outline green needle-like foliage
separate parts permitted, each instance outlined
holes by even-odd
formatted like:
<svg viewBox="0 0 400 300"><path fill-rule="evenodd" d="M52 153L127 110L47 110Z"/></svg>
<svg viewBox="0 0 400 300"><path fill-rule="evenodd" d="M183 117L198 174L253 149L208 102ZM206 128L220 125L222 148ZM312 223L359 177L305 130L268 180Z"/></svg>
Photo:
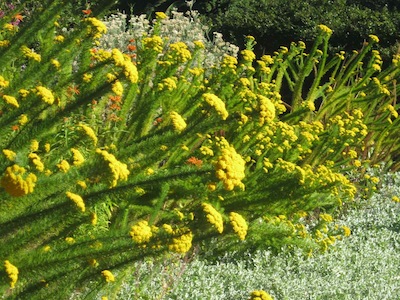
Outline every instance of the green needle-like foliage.
<svg viewBox="0 0 400 300"><path fill-rule="evenodd" d="M107 26L87 10L71 29L63 29L57 0L21 26L12 25L7 18L1 19L0 52L0 143L1 147L0 258L5 263L1 271L0 294L17 299L43 299L55 294L60 299L69 299L71 294L94 299L98 290L112 298L116 293L132 261L173 252L183 255L212 241L221 249L271 247L278 249L284 244L297 245L308 251L325 251L338 238L348 235L348 230L334 226L332 215L354 198L358 187L373 190L378 181L364 172L371 163L384 162L389 167L399 167L392 155L399 150L394 136L399 125L395 96L397 91L398 57L389 69L381 70L379 54L370 49L376 37L359 53L350 58L326 56L330 28L320 25L321 32L309 54L301 43L257 60L252 50L255 41L251 36L239 59L228 55L223 56L210 68L202 67L207 55L203 41L171 42L160 34L169 17L159 12L150 31L141 37L130 41L125 49L105 49L99 39L107 33ZM292 92L292 101L283 102L281 90L285 84Z"/></svg>

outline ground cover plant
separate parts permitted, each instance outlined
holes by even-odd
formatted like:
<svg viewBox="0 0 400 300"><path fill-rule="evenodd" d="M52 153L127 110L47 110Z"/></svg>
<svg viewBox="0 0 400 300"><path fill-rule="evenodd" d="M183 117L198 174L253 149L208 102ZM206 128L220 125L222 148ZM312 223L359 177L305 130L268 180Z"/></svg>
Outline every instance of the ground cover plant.
<svg viewBox="0 0 400 300"><path fill-rule="evenodd" d="M340 222L351 228L351 237L338 241L327 253L306 257L302 251L284 248L277 254L268 249L240 254L233 252L226 253L217 259L206 259L198 256L190 260L179 260L171 258L162 262L147 261L137 262L133 276L127 279L118 296L122 299L232 299L236 300L249 299L248 291L263 290L275 299L397 299L400 294L398 269L400 264L398 257L399 246L399 219L400 207L399 202L400 188L399 173L380 175L382 187L369 199L357 198L356 205L351 208L341 217Z"/></svg>
<svg viewBox="0 0 400 300"><path fill-rule="evenodd" d="M60 299L68 299L71 294L78 298L94 298L101 289L101 297L115 298L137 261L172 253L187 258L199 251L205 251L211 240L215 249L242 251L270 248L277 251L284 246L299 247L305 254L324 252L337 240L350 235L346 224L335 224L334 217L352 202L358 190L367 196L379 183L379 178L369 174L367 167L381 163L385 171L398 169L396 133L399 127L396 99L399 57L394 57L392 64L383 69L379 53L373 49L379 38L371 35L361 51L329 57L327 51L331 30L324 25L318 26L319 34L310 50L301 42L257 59L252 49L256 42L251 35L246 38L246 47L236 55L236 48L224 43L225 51L218 53L214 43L201 36L192 41L189 33L174 33L173 25L188 21L181 15L157 14L155 19L148 22L143 18L133 18L118 36L123 43L112 41L112 26L120 17L105 18L104 22L88 7L72 24L60 11L59 1L50 1L25 23L15 22L16 15L14 10L0 19L0 142L1 146L0 257L3 262L0 291L4 298L42 299L57 294ZM283 89L291 91L283 96ZM256 290L252 297L260 296Z"/></svg>

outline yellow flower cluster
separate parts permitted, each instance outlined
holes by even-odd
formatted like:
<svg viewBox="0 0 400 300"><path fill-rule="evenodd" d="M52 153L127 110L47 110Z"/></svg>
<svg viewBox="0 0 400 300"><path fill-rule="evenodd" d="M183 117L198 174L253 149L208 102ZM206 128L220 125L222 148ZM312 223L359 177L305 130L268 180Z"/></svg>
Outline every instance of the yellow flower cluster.
<svg viewBox="0 0 400 300"><path fill-rule="evenodd" d="M235 148L228 143L225 138L222 137L219 143L218 143L221 148L221 154L218 158L218 160L216 163L216 175L218 179L222 180L225 190L233 190L236 185L244 191L244 185L241 181L245 176L245 160L236 152Z"/></svg>
<svg viewBox="0 0 400 300"><path fill-rule="evenodd" d="M9 83L9 81L5 80L5 79L4 77L0 75L0 87L4 88L7 87L8 87Z"/></svg>
<svg viewBox="0 0 400 300"><path fill-rule="evenodd" d="M222 61L221 66L222 67L230 69L235 70L238 63L237 59L233 56L225 55Z"/></svg>
<svg viewBox="0 0 400 300"><path fill-rule="evenodd" d="M275 107L271 100L264 96L260 95L258 95L259 104L260 116L259 121L260 125L263 125L264 123L268 123L274 119L276 114Z"/></svg>
<svg viewBox="0 0 400 300"><path fill-rule="evenodd" d="M97 143L98 139L93 129L90 127L86 125L82 124L79 125L80 127L91 140L92 138L92 140L95 146Z"/></svg>
<svg viewBox="0 0 400 300"><path fill-rule="evenodd" d="M83 212L85 212L85 204L81 196L68 191L67 190L66 195L67 197L74 202L77 207Z"/></svg>
<svg viewBox="0 0 400 300"><path fill-rule="evenodd" d="M96 153L100 154L103 158L108 164L111 174L110 187L115 187L120 180L127 180L128 176L130 173L126 164L122 163L115 158L115 156L107 152L106 150L96 149Z"/></svg>
<svg viewBox="0 0 400 300"><path fill-rule="evenodd" d="M211 106L212 106L221 117L224 120L226 120L229 115L228 111L226 109L225 104L220 98L215 95L211 93L205 93L202 95L204 100Z"/></svg>
<svg viewBox="0 0 400 300"><path fill-rule="evenodd" d="M180 63L184 63L191 59L191 54L187 46L184 42L177 42L176 43L172 43L169 47L171 51L169 55L168 56L169 59L173 59L175 62Z"/></svg>
<svg viewBox="0 0 400 300"><path fill-rule="evenodd" d="M18 276L19 272L17 267L12 264L7 260L5 260L4 264L5 270L10 280L10 286L12 289L14 288L16 283L18 280Z"/></svg>
<svg viewBox="0 0 400 300"><path fill-rule="evenodd" d="M123 87L120 81L118 80L117 80L113 83L112 87L112 91L118 96L122 96L123 94Z"/></svg>
<svg viewBox="0 0 400 300"><path fill-rule="evenodd" d="M62 160L61 162L57 164L58 169L62 172L65 173L67 173L70 168L70 164L66 160Z"/></svg>
<svg viewBox="0 0 400 300"><path fill-rule="evenodd" d="M34 50L30 49L26 46L22 46L21 48L21 52L23 53L26 58L36 60L34 61L40 62L41 60L41 55L37 53L34 52Z"/></svg>
<svg viewBox="0 0 400 300"><path fill-rule="evenodd" d="M324 33L330 36L332 34L332 30L327 26L322 24L317 27Z"/></svg>
<svg viewBox="0 0 400 300"><path fill-rule="evenodd" d="M177 253L181 253L183 254L188 252L192 246L193 235L190 231L184 234L183 234L178 237L174 237L172 243L168 245L169 250Z"/></svg>
<svg viewBox="0 0 400 300"><path fill-rule="evenodd" d="M79 165L83 164L85 160L83 156L79 150L74 148L71 148L71 152L73 153L73 165L79 166Z"/></svg>
<svg viewBox="0 0 400 300"><path fill-rule="evenodd" d="M202 203L202 206L203 210L206 214L207 221L214 226L216 230L220 233L224 232L223 231L223 220L221 214L210 204L206 203Z"/></svg>
<svg viewBox="0 0 400 300"><path fill-rule="evenodd" d="M250 298L249 300L273 300L273 298L266 292L262 290L256 290L251 293Z"/></svg>
<svg viewBox="0 0 400 300"><path fill-rule="evenodd" d="M11 161L14 161L16 157L16 153L11 150L7 149L3 149L2 151L6 158Z"/></svg>
<svg viewBox="0 0 400 300"><path fill-rule="evenodd" d="M10 41L8 40L0 40L0 47L8 47L10 45Z"/></svg>
<svg viewBox="0 0 400 300"><path fill-rule="evenodd" d="M163 79L158 85L158 90L162 91L163 90L172 91L176 89L177 87L177 78L173 76L174 77L168 77Z"/></svg>
<svg viewBox="0 0 400 300"><path fill-rule="evenodd" d="M23 125L27 124L29 120L27 115L25 114L21 114L19 119L18 122L19 124L23 126Z"/></svg>
<svg viewBox="0 0 400 300"><path fill-rule="evenodd" d="M23 196L33 192L37 178L35 174L29 173L24 179L23 175L26 173L26 169L16 164L12 166L6 168L5 174L1 179L0 184L4 188L6 192L12 196L17 197Z"/></svg>
<svg viewBox="0 0 400 300"><path fill-rule="evenodd" d="M247 234L248 228L247 222L245 220L240 214L233 212L232 211L229 215L230 222L233 228L234 232L238 235L240 240L244 240Z"/></svg>
<svg viewBox="0 0 400 300"><path fill-rule="evenodd" d="M119 50L115 48L111 51L111 56L116 66L122 67L123 69L124 74L128 79L131 83L136 83L138 80L138 73L137 68L132 62L129 57L129 56L125 55ZM109 81L113 81L115 78L111 80L109 78Z"/></svg>
<svg viewBox="0 0 400 300"><path fill-rule="evenodd" d="M31 161L35 167L39 172L43 172L45 167L39 156L35 153L29 153L28 158L32 160Z"/></svg>
<svg viewBox="0 0 400 300"><path fill-rule="evenodd" d="M170 115L174 129L178 132L179 132L183 131L186 127L187 125L185 121L182 117L182 116L177 113L178 112L172 111L170 114Z"/></svg>
<svg viewBox="0 0 400 300"><path fill-rule="evenodd" d="M37 95L41 97L42 101L50 105L53 104L54 100L54 96L52 92L48 89L42 86L37 86L35 90L36 94Z"/></svg>
<svg viewBox="0 0 400 300"><path fill-rule="evenodd" d="M115 280L115 278L111 271L107 270L103 270L101 273L104 278L105 278L106 282L114 282Z"/></svg>
<svg viewBox="0 0 400 300"><path fill-rule="evenodd" d="M19 106L19 104L16 98L12 96L7 95L3 95L2 97L5 102L13 106L18 108Z"/></svg>
<svg viewBox="0 0 400 300"><path fill-rule="evenodd" d="M103 62L109 59L112 55L113 54L109 51L102 49L95 50L97 51L93 51L93 50L90 52L93 59L99 61L99 62Z"/></svg>
<svg viewBox="0 0 400 300"><path fill-rule="evenodd" d="M86 17L85 21L90 23L93 26L95 30L94 31L93 37L94 39L98 39L102 37L101 36L107 32L107 28L105 24L99 20L95 18L91 17L87 18Z"/></svg>
<svg viewBox="0 0 400 300"><path fill-rule="evenodd" d="M155 36L143 38L142 42L145 49L151 49L156 52L161 53L163 49L163 41L161 37L156 35Z"/></svg>
<svg viewBox="0 0 400 300"><path fill-rule="evenodd" d="M252 50L244 49L246 50L242 50L241 53L244 61L248 62L252 62L256 57L256 56Z"/></svg>
<svg viewBox="0 0 400 300"><path fill-rule="evenodd" d="M130 235L135 242L139 244L142 244L150 241L150 240L153 235L152 228L151 228L146 220L144 220L140 221L131 227Z"/></svg>

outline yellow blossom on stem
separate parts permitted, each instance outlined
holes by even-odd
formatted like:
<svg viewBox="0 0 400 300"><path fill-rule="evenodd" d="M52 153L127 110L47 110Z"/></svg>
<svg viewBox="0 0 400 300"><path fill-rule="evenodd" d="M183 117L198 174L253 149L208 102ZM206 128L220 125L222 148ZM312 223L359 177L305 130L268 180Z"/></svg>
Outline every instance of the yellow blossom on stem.
<svg viewBox="0 0 400 300"><path fill-rule="evenodd" d="M77 166L78 166L84 163L85 160L83 156L79 150L74 148L71 148L71 152L73 153L73 164Z"/></svg>
<svg viewBox="0 0 400 300"><path fill-rule="evenodd" d="M115 278L113 274L108 270L103 270L101 273L104 278L105 278L106 282L114 282L115 280Z"/></svg>
<svg viewBox="0 0 400 300"><path fill-rule="evenodd" d="M83 73L83 77L82 80L87 83L90 82L93 76L92 74L85 73L84 75Z"/></svg>
<svg viewBox="0 0 400 300"><path fill-rule="evenodd" d="M54 96L52 92L48 89L45 87L41 86L37 86L35 90L36 95L40 96L43 102L44 102L50 105L53 104L54 100Z"/></svg>
<svg viewBox="0 0 400 300"><path fill-rule="evenodd" d="M62 172L66 173L70 168L70 164L67 162L69 161L63 160L61 162L57 164L57 166L61 172Z"/></svg>
<svg viewBox="0 0 400 300"><path fill-rule="evenodd" d="M14 197L18 197L26 195L33 192L37 179L36 175L30 173L25 176L26 170L15 163L14 165L7 168L4 175L1 179L0 183L7 193Z"/></svg>
<svg viewBox="0 0 400 300"><path fill-rule="evenodd" d="M13 106L18 108L19 106L19 104L16 98L12 96L7 95L3 95L2 97L5 102Z"/></svg>
<svg viewBox="0 0 400 300"><path fill-rule="evenodd" d="M85 204L81 196L68 191L67 190L66 195L67 197L74 202L79 209L83 212L85 212Z"/></svg>
<svg viewBox="0 0 400 300"><path fill-rule="evenodd" d="M39 156L35 153L29 153L28 158L31 159L32 162L35 167L38 171L43 172L45 168L45 167Z"/></svg>
<svg viewBox="0 0 400 300"><path fill-rule="evenodd" d="M171 55L170 53L169 58L173 59L177 62L183 63L189 61L187 60L191 59L191 54L187 46L184 42L178 42L170 44Z"/></svg>
<svg viewBox="0 0 400 300"><path fill-rule="evenodd" d="M187 125L185 121L182 117L182 116L177 113L178 112L172 111L170 114L170 115L174 129L178 132L179 132L183 131L186 127Z"/></svg>
<svg viewBox="0 0 400 300"><path fill-rule="evenodd" d="M11 150L7 149L3 149L2 151L6 158L11 161L14 161L16 157L16 153Z"/></svg>
<svg viewBox="0 0 400 300"><path fill-rule="evenodd" d="M106 163L107 163L111 174L110 187L114 187L117 185L118 181L127 180L130 173L128 169L127 165L117 160L114 155L113 155L109 153L105 150L98 149L97 148L96 153L101 155Z"/></svg>
<svg viewBox="0 0 400 300"><path fill-rule="evenodd" d="M9 81L5 80L5 79L4 77L0 75L0 87L4 88L7 87L8 87L9 83Z"/></svg>
<svg viewBox="0 0 400 300"><path fill-rule="evenodd" d="M148 224L148 222L144 220L140 221L131 227L130 235L135 242L139 244L145 243L150 241L150 239L153 235L151 228Z"/></svg>
<svg viewBox="0 0 400 300"><path fill-rule="evenodd" d="M317 27L324 33L328 35L331 35L332 34L332 30L327 26L322 24Z"/></svg>
<svg viewBox="0 0 400 300"><path fill-rule="evenodd" d="M163 41L161 37L156 35L155 36L143 38L142 42L145 49L151 49L154 51L161 53L163 49Z"/></svg>
<svg viewBox="0 0 400 300"><path fill-rule="evenodd" d="M22 46L21 48L21 52L23 53L26 58L32 59L38 62L42 61L41 60L41 55L37 53L34 52L34 50L30 49L26 46Z"/></svg>
<svg viewBox="0 0 400 300"><path fill-rule="evenodd" d="M0 43L0 48L4 47L8 47L10 45L10 41L8 40L1 40Z"/></svg>
<svg viewBox="0 0 400 300"><path fill-rule="evenodd" d="M246 50L242 50L241 53L243 57L244 61L248 62L252 62L256 57L253 51L252 50L244 49Z"/></svg>
<svg viewBox="0 0 400 300"><path fill-rule="evenodd" d="M157 19L165 19L169 17L163 12L156 12L155 14Z"/></svg>
<svg viewBox="0 0 400 300"><path fill-rule="evenodd" d="M58 35L53 39L57 42L61 42L60 43L64 41L65 40L64 36L60 35Z"/></svg>
<svg viewBox="0 0 400 300"><path fill-rule="evenodd" d="M85 133L89 138L91 138L95 146L97 143L98 139L93 129L90 127L86 125L82 124L79 125L80 127Z"/></svg>
<svg viewBox="0 0 400 300"><path fill-rule="evenodd" d="M28 123L29 120L26 114L22 114L19 119L18 122L18 123L22 126Z"/></svg>
<svg viewBox="0 0 400 300"><path fill-rule="evenodd" d="M13 289L15 286L18 280L18 276L19 272L17 267L12 264L11 264L9 260L5 260L4 264L5 270L10 280L10 287Z"/></svg>
<svg viewBox="0 0 400 300"><path fill-rule="evenodd" d="M30 150L31 152L35 152L38 151L39 147L39 142L36 140L32 140L30 146Z"/></svg>
<svg viewBox="0 0 400 300"><path fill-rule="evenodd" d="M244 185L241 181L245 176L245 161L227 141L222 137L221 142L222 152L218 159L216 163L216 177L222 181L226 190L233 190L235 186L237 186L244 190Z"/></svg>
<svg viewBox="0 0 400 300"><path fill-rule="evenodd" d="M220 233L224 232L223 231L223 220L221 214L210 204L206 203L202 203L202 206L203 210L206 214L207 221L214 226L216 230Z"/></svg>
<svg viewBox="0 0 400 300"><path fill-rule="evenodd" d="M245 220L240 214L233 212L232 211L229 215L230 222L233 228L234 232L238 235L240 240L244 240L247 234L248 226Z"/></svg>
<svg viewBox="0 0 400 300"><path fill-rule="evenodd" d="M203 98L208 104L214 108L224 121L225 120L226 120L229 114L227 110L226 109L225 104L220 98L215 95L211 93L205 93L204 95L203 93Z"/></svg>
<svg viewBox="0 0 400 300"><path fill-rule="evenodd" d="M123 87L120 81L116 80L113 84L112 87L112 91L118 96L122 96L123 92Z"/></svg>
<svg viewBox="0 0 400 300"><path fill-rule="evenodd" d="M181 235L181 236L173 238L173 239L172 243L168 245L169 250L177 253L181 253L183 254L188 252L192 246L193 235L192 232L188 231L190 232Z"/></svg>
<svg viewBox="0 0 400 300"><path fill-rule="evenodd" d="M94 29L94 33L92 30L91 33L93 33L93 37L94 39L98 39L104 34L107 32L107 28L105 24L101 21L95 18L91 17L87 18L86 17L85 21L90 23L93 27Z"/></svg>

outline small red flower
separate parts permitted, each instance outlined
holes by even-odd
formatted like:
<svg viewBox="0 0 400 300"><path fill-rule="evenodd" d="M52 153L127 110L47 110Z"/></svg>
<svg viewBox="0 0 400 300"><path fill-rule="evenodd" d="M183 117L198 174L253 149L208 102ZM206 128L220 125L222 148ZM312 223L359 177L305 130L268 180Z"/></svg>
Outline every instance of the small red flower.
<svg viewBox="0 0 400 300"><path fill-rule="evenodd" d="M89 15L93 12L89 9L85 9L87 10L82 10L82 11L85 15Z"/></svg>

